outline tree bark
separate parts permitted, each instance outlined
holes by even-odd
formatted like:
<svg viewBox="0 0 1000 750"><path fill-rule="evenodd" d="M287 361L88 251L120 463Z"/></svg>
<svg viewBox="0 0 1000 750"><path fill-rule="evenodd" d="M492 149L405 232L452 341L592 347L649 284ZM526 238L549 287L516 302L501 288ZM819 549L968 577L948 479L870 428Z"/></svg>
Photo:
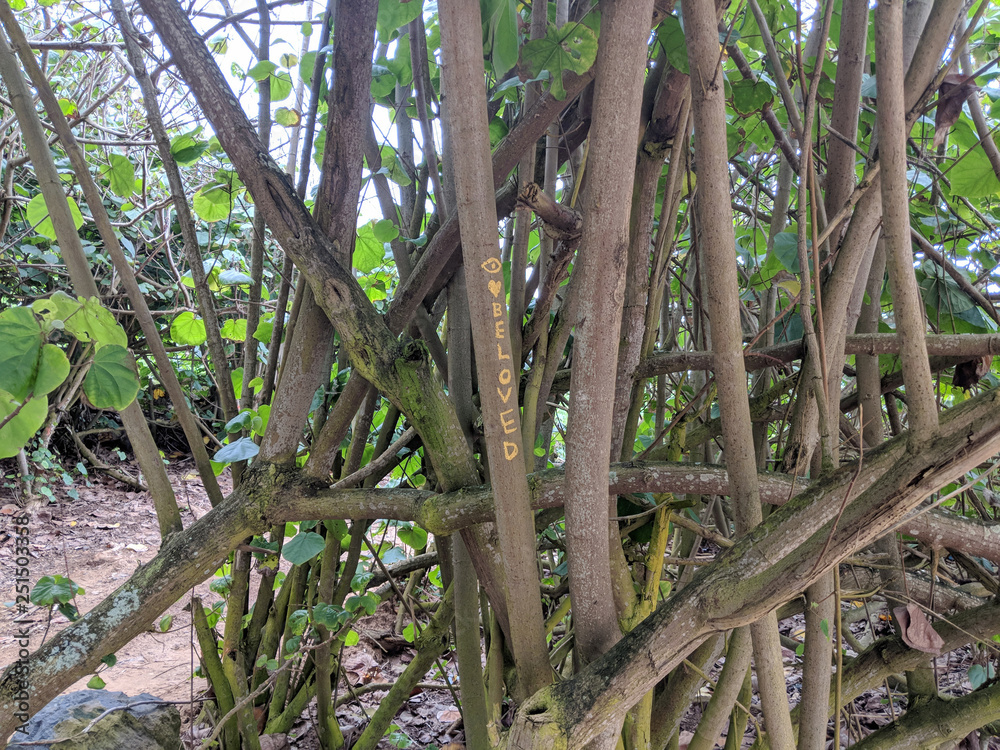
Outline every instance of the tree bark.
<svg viewBox="0 0 1000 750"><path fill-rule="evenodd" d="M574 611L575 653L581 665L591 662L612 646L620 636L616 598L627 592L615 592L610 571L612 552L620 556L617 530L610 525L611 508L607 491L607 466L598 457L610 457L615 390L614 373L616 368L625 279L630 199L635 170L635 123L638 118L641 101L646 36L652 12L652 0L627 0L603 6L601 44L597 55L593 124L587 169L602 177L588 182L583 201L584 230L574 271L579 286L575 322L574 366L571 381L571 401L566 448L567 475L572 502L566 505L566 526L571 596Z"/></svg>

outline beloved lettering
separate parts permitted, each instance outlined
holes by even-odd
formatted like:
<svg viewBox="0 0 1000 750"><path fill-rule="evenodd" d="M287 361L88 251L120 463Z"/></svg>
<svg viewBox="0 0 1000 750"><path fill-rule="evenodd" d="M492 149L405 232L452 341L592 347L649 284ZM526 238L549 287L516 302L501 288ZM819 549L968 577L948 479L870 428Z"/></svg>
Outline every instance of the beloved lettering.
<svg viewBox="0 0 1000 750"><path fill-rule="evenodd" d="M501 295L503 291L503 281L499 279L488 279L487 286L494 299L491 303L494 320L494 336L497 343L497 361L501 363L512 360L511 355L504 352L502 341L506 340L505 326L506 322L504 299ZM497 393L504 405L508 403L513 391L512 382L512 369L503 366L498 375ZM518 429L518 416L515 402L514 407L501 411L499 415L500 422L505 434L517 433ZM499 274L502 270L502 265L498 258L491 257L480 265L488 274ZM510 461L517 457L519 450L517 442L504 441L503 445L505 460Z"/></svg>

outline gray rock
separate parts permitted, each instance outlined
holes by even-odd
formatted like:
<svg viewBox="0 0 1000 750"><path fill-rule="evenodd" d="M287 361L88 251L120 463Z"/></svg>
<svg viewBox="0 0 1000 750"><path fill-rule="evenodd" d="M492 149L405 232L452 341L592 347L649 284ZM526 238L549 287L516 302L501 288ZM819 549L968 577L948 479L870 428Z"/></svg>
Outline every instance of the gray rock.
<svg viewBox="0 0 1000 750"><path fill-rule="evenodd" d="M161 700L147 693L130 697L123 693L98 690L84 690L56 697L27 723L28 734L15 733L7 750L36 750L53 746L47 744L24 745L19 743L64 740L53 747L61 750L181 750L180 733L180 715L177 706L145 702ZM85 734L78 736L96 717L111 708L119 708L102 718Z"/></svg>

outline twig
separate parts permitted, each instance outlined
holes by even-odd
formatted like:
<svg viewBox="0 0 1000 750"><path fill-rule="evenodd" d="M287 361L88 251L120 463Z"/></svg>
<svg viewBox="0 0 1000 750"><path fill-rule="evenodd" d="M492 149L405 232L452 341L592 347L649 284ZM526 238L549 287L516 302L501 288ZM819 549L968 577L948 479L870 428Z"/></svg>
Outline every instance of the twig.
<svg viewBox="0 0 1000 750"><path fill-rule="evenodd" d="M82 456L97 470L101 471L139 491L148 491L148 487L138 480L133 478L127 474L105 464L88 448L84 444L82 440L72 430L68 430Z"/></svg>
<svg viewBox="0 0 1000 750"><path fill-rule="evenodd" d="M385 450L380 456L363 467L332 485L331 489L338 489L351 487L389 466L398 452L410 442L417 434L415 428L410 427Z"/></svg>

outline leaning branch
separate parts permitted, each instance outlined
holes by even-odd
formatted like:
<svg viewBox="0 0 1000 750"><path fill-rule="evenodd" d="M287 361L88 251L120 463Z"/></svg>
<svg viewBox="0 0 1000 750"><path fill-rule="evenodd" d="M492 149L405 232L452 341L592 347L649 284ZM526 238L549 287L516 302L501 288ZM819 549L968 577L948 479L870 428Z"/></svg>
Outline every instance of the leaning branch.
<svg viewBox="0 0 1000 750"><path fill-rule="evenodd" d="M1000 355L1000 334L931 334L925 337L928 356L964 357L969 358L985 355ZM671 352L651 356L639 365L635 374L636 378L648 378L670 373L715 368L715 355L711 352ZM748 372L789 363L804 357L804 347L801 339L791 342L744 351L744 366ZM894 333L852 334L846 338L845 355L867 354L871 355L898 354L900 350L899 335Z"/></svg>

